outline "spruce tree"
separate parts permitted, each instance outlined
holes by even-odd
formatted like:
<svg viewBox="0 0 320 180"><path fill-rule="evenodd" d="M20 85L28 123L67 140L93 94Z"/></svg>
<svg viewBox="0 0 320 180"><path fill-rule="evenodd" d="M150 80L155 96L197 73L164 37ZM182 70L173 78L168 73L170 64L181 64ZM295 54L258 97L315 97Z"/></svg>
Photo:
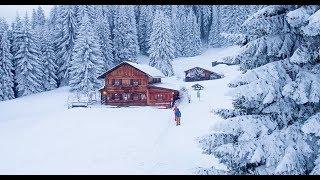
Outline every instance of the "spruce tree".
<svg viewBox="0 0 320 180"><path fill-rule="evenodd" d="M14 61L16 62L15 71L15 80L17 84L17 93L18 97L33 94L42 91L42 73L43 69L41 69L42 65L39 57L40 55L38 47L35 41L35 37L31 30L31 25L28 18L27 13L23 23L22 31L18 33L16 37L20 39L20 41L16 48L18 48L16 53L14 56Z"/></svg>
<svg viewBox="0 0 320 180"><path fill-rule="evenodd" d="M42 80L44 84L43 84L46 91L55 89L56 87L57 89L57 75L56 77L58 67L56 64L56 56L54 51L53 36L54 38L53 33L49 28L49 23L46 23L45 28L43 32L43 44L42 51L43 61L44 71L43 76L43 80Z"/></svg>
<svg viewBox="0 0 320 180"><path fill-rule="evenodd" d="M90 21L88 14L85 14L81 22L81 26L79 27L79 31L75 43L74 50L72 55L72 59L69 84L71 88L71 91L85 94L89 95L88 94L93 91L97 91L101 87L101 83L99 79L98 81L98 76L102 74L104 66L103 59L103 55L101 52L99 44L96 42L99 42L99 39L94 30Z"/></svg>
<svg viewBox="0 0 320 180"><path fill-rule="evenodd" d="M104 66L103 70L106 71L113 67L115 62L114 61L113 50L113 46L111 38L111 32L108 17L104 16L101 10L97 15L96 19L97 19L95 26L96 26L97 35L98 35L102 53L103 54Z"/></svg>
<svg viewBox="0 0 320 180"><path fill-rule="evenodd" d="M177 5L173 5L172 7L171 16L171 27L173 36L174 46L175 51L174 52L174 56L177 57L181 57L183 49L182 48L183 40L182 27L181 14L179 10L181 8Z"/></svg>
<svg viewBox="0 0 320 180"><path fill-rule="evenodd" d="M6 27L3 27L6 25L5 21L1 19L0 26L0 101L13 99L14 97L14 93L13 89L14 87L13 66L13 61L12 63L13 58L11 53L10 50L10 43L8 37L8 32Z"/></svg>
<svg viewBox="0 0 320 180"><path fill-rule="evenodd" d="M149 40L150 42L150 37L152 30L153 15L153 11L152 6L148 5L143 5L139 7L140 11L140 12L138 20L138 39L140 47L140 52L145 55L147 55L147 53L150 47Z"/></svg>
<svg viewBox="0 0 320 180"><path fill-rule="evenodd" d="M137 57L139 48L138 44L137 31L135 26L134 17L134 13L131 6L120 6L115 9L114 25L113 34L114 52L115 64L119 64L123 61L131 61L135 62Z"/></svg>
<svg viewBox="0 0 320 180"><path fill-rule="evenodd" d="M245 45L240 53L236 58L245 72L229 84L232 89L229 93L233 98L234 109L217 111L217 113L226 119L214 127L212 133L200 140L205 153L215 155L220 161L228 167L224 174L309 174L312 169L316 154L313 150L316 146L303 132L301 128L304 122L311 116L319 112L319 101L320 97L318 92L319 82L313 73L306 72L307 67L313 68L315 58L309 58L311 47L305 48L304 41L300 34L294 28L286 17L290 12L295 11L296 6L277 5L265 7L249 17L244 24L250 30L248 34L252 39ZM208 169L202 169L198 173L213 174L222 172L213 167ZM300 18L293 17L293 21ZM309 62L314 62L311 67ZM305 67L300 63L305 63Z"/></svg>
<svg viewBox="0 0 320 180"><path fill-rule="evenodd" d="M185 25L183 31L184 32L183 35L183 56L187 56L187 57L191 56L195 56L200 54L201 52L202 44L200 34L200 29L196 19L196 17L193 11L189 11L188 15L185 19Z"/></svg>
<svg viewBox="0 0 320 180"><path fill-rule="evenodd" d="M61 86L67 85L69 80L69 75L71 56L73 49L76 29L76 21L75 17L74 8L73 6L65 5L60 7L59 13L58 20L61 24L61 28L59 28L59 31L56 36L55 47L56 45L57 64L59 68L58 71L58 85Z"/></svg>
<svg viewBox="0 0 320 180"><path fill-rule="evenodd" d="M162 71L164 75L168 76L172 76L174 74L172 66L172 60L174 57L174 45L173 38L170 26L170 21L168 17L160 10L156 10L155 17L153 22L152 31L150 39L151 44L150 45L149 56L150 60L149 65L154 67Z"/></svg>

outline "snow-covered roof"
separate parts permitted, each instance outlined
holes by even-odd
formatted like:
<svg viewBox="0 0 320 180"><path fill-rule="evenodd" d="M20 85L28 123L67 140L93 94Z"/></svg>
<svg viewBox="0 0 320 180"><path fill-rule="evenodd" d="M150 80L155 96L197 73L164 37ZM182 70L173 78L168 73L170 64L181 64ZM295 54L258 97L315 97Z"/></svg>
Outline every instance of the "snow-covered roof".
<svg viewBox="0 0 320 180"><path fill-rule="evenodd" d="M127 63L136 68L144 72L154 78L160 78L165 77L163 73L154 67L150 66L146 64L139 64L127 61L124 61L124 63Z"/></svg>
<svg viewBox="0 0 320 180"><path fill-rule="evenodd" d="M212 72L211 68L209 65L208 67L200 65L201 66L196 66L186 70L183 72L186 72L190 70L195 68L199 68Z"/></svg>
<svg viewBox="0 0 320 180"><path fill-rule="evenodd" d="M158 83L150 84L150 86L158 87L162 88L171 89L179 91L182 87L183 85L179 83L177 83L177 81L173 78L175 77L170 77L168 78L163 78L160 83Z"/></svg>
<svg viewBox="0 0 320 180"><path fill-rule="evenodd" d="M100 75L99 78L104 78L106 74L110 73L112 71L118 67L119 67L125 63L126 63L132 66L145 73L153 78L161 78L165 77L163 73L159 70L153 67L146 64L140 64L127 61L123 61L123 62L117 65L110 69L106 72Z"/></svg>
<svg viewBox="0 0 320 180"><path fill-rule="evenodd" d="M179 91L181 88L180 87L175 85L176 84L161 83L158 83L154 84L150 84L150 86L152 86L162 88L170 89Z"/></svg>

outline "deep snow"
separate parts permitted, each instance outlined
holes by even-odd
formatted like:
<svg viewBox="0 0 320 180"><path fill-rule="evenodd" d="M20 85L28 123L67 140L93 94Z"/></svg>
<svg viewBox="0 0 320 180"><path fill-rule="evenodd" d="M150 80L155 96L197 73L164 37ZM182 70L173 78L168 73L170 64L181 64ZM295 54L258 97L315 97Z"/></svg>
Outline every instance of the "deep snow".
<svg viewBox="0 0 320 180"><path fill-rule="evenodd" d="M231 98L225 95L228 90L227 83L240 73L235 66L218 65L211 68L211 61L219 61L222 56L229 56L240 49L236 46L223 49L209 49L199 56L175 59L173 63L175 76L162 79L168 84L173 84L178 87L185 86L191 94L192 100L190 104L185 102L179 105L182 115L181 126L175 126L172 109L160 109L153 107L137 107L113 108L106 106L95 106L91 108L81 108L67 109L68 87L59 88L52 91L32 95L8 101L0 102L0 174L193 174L196 167L221 166L214 157L202 154L200 148L195 139L208 133L211 127L221 119L210 111L214 108L231 107ZM196 92L190 88L195 82L183 82L184 71L198 65L225 75L222 79L198 82L206 88L201 92L200 102L196 97ZM139 57L140 63L146 63L146 57Z"/></svg>

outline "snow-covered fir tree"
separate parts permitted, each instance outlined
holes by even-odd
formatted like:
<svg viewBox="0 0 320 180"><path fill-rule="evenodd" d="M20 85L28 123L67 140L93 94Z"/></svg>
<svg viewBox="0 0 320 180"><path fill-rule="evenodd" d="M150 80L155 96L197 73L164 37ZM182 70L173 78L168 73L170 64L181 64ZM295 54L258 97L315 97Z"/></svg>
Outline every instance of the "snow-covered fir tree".
<svg viewBox="0 0 320 180"><path fill-rule="evenodd" d="M246 32L246 27L242 25L249 15L256 11L261 7L259 6L254 5L255 8L252 7L252 5L215 5L213 6L212 7L212 16L211 27L210 29L208 42L210 46L215 47L223 47L232 45L234 41L230 41L231 39L224 37L231 37L229 36L221 35L221 33L228 34L239 34L244 33L245 30Z"/></svg>
<svg viewBox="0 0 320 180"><path fill-rule="evenodd" d="M210 29L208 37L208 44L212 47L220 47L221 35L220 37L221 29L220 22L221 24L220 17L220 5L213 5L212 8L212 20Z"/></svg>
<svg viewBox="0 0 320 180"><path fill-rule="evenodd" d="M158 10L162 10L160 11L164 12L165 16L166 15L169 19L172 13L171 10L172 12L172 5L154 5L154 9L155 11Z"/></svg>
<svg viewBox="0 0 320 180"><path fill-rule="evenodd" d="M139 49L138 34L137 23L136 18L137 20L136 15L134 8L135 9L134 7L136 6L131 5L129 6L125 6L126 9L127 7L127 13L130 19L130 23L132 26L132 31L134 35L133 41L134 39L134 44L136 44L137 48L137 54L141 53L140 52Z"/></svg>
<svg viewBox="0 0 320 180"><path fill-rule="evenodd" d="M98 35L102 53L103 54L104 66L103 70L106 71L113 67L115 62L114 61L113 50L113 46L111 38L111 32L108 17L104 16L102 11L100 11L97 15L96 19L97 19L95 26L96 26L97 34Z"/></svg>
<svg viewBox="0 0 320 180"><path fill-rule="evenodd" d="M149 40L150 42L150 36L152 31L153 15L153 9L151 5L144 5L140 6L140 12L138 20L138 39L140 47L140 52L146 56L150 47Z"/></svg>
<svg viewBox="0 0 320 180"><path fill-rule="evenodd" d="M314 165L319 161L315 159L317 144L303 132L301 128L305 121L314 121L319 110L319 75L315 73L318 66L318 55L313 56L314 52L319 52L318 45L310 42L312 38L305 38L297 28L308 29L306 23L312 21L310 17L320 7L308 8L304 7L308 13L302 14L301 9L294 6L277 5L279 6L267 6L251 16L246 20L245 25L250 26L252 40L245 46L237 57L242 69L247 71L237 79L229 84L234 89L229 92L234 98L234 110L220 110L216 112L227 119L214 127L213 133L200 140L205 153L214 155L228 167L224 174L308 174L315 171ZM208 169L201 169L198 173L211 174L222 172L213 167ZM305 127L304 132L313 132L309 128ZM305 21L297 23L301 18ZM296 23L303 27L296 26Z"/></svg>
<svg viewBox="0 0 320 180"><path fill-rule="evenodd" d="M31 19L31 27L33 30L37 21L37 13L35 9L33 9Z"/></svg>
<svg viewBox="0 0 320 180"><path fill-rule="evenodd" d="M319 157L320 157L319 141L320 137L319 135L320 109L320 79L319 81L320 73L320 50L320 27L319 29L320 21L320 5L311 5L309 6L302 6L287 14L288 23L302 36L302 42L290 58L290 63L294 64L293 77L293 81L287 84L284 88L282 94L286 97L294 101L302 109L304 109L303 114L303 118L299 119L300 123L303 123L302 130L304 133L308 134L309 142L314 150L311 154L315 156L309 161L313 162L310 174L319 175L320 173L319 169L320 165Z"/></svg>
<svg viewBox="0 0 320 180"><path fill-rule="evenodd" d="M32 22L33 26L33 28L40 25L40 26L44 26L46 21L46 20L45 16L44 11L41 6L38 6L37 10L36 11L34 22Z"/></svg>
<svg viewBox="0 0 320 180"><path fill-rule="evenodd" d="M15 36L20 39L19 43L17 46L18 49L14 56L14 60L16 64L15 69L15 80L17 84L16 88L18 97L28 95L39 92L43 91L42 82L42 73L43 71L40 56L39 50L35 40L35 37L31 30L31 26L28 17L26 13L23 24L22 31Z"/></svg>
<svg viewBox="0 0 320 180"><path fill-rule="evenodd" d="M84 15L87 14L88 14L89 18L91 23L94 23L96 20L97 14L96 14L98 9L100 9L101 5L77 5L75 6L74 7L74 12L75 14L77 27L80 27L81 21Z"/></svg>
<svg viewBox="0 0 320 180"><path fill-rule="evenodd" d="M174 46L175 52L174 50L174 55L175 57L179 57L182 56L182 51L183 35L181 30L182 26L181 23L182 23L180 18L181 16L178 5L172 5L171 18L171 27L173 36Z"/></svg>
<svg viewBox="0 0 320 180"><path fill-rule="evenodd" d="M116 8L114 19L113 40L114 48L114 52L115 64L118 64L124 61L131 61L135 62L139 51L137 32L135 22L133 7L131 6L120 6Z"/></svg>
<svg viewBox="0 0 320 180"><path fill-rule="evenodd" d="M163 11L159 10L157 10L154 18L150 40L151 44L150 43L149 56L150 60L149 65L150 65L162 71L164 75L168 76L172 76L174 74L172 66L172 60L174 57L174 45L173 38L170 26L170 19L165 15Z"/></svg>
<svg viewBox="0 0 320 180"><path fill-rule="evenodd" d="M18 50L18 47L21 40L21 37L17 35L19 35L21 33L23 24L21 19L19 15L17 15L14 22L12 24L12 39L11 54L14 56Z"/></svg>
<svg viewBox="0 0 320 180"><path fill-rule="evenodd" d="M101 87L102 83L98 80L98 76L102 74L104 66L103 55L101 52L100 45L96 42L99 42L99 38L96 34L96 32L92 26L88 14L85 14L81 22L76 40L72 57L70 72L70 79L69 84L71 91L86 94L88 94L93 91L97 91Z"/></svg>
<svg viewBox="0 0 320 180"><path fill-rule="evenodd" d="M39 49L39 55L40 61L41 69L44 69L45 64L44 66L46 60L45 60L43 55L44 49L44 41L45 35L44 37L44 32L46 28L45 26L46 20L44 13L44 10L39 6L37 10L32 12L35 12L32 17L33 17L31 22L32 26L32 28L31 33L33 34L35 43L36 43L37 49ZM42 81L42 90L40 91L44 91L46 90L45 85L46 81ZM43 75L44 77L44 74Z"/></svg>
<svg viewBox="0 0 320 180"><path fill-rule="evenodd" d="M212 7L209 5L196 5L194 7L196 14L198 20L197 21L200 26L201 37L205 43L206 41L207 43L208 39L209 33L212 20L212 12L211 14Z"/></svg>
<svg viewBox="0 0 320 180"><path fill-rule="evenodd" d="M4 19L0 19L0 101L13 99L15 97L14 94L13 88L14 88L13 65L13 57L10 51L10 42L8 36L8 30L6 23Z"/></svg>
<svg viewBox="0 0 320 180"><path fill-rule="evenodd" d="M110 27L111 33L114 27L113 20L114 16L114 12L115 6L109 5L104 5L102 6L104 18L105 17L108 19Z"/></svg>
<svg viewBox="0 0 320 180"><path fill-rule="evenodd" d="M54 34L55 34L57 30L56 31L58 24L58 7L56 4L55 7L54 5L50 11L49 17L47 18L48 20L47 19L48 25L50 27L48 27L53 33Z"/></svg>
<svg viewBox="0 0 320 180"><path fill-rule="evenodd" d="M57 64L59 68L58 71L58 85L61 86L67 85L69 80L69 70L70 66L71 56L73 49L76 29L76 20L74 10L74 6L68 5L63 5L65 6L60 6L58 18L58 20L61 24L61 28L57 29L61 32L58 32L55 41L57 60Z"/></svg>
<svg viewBox="0 0 320 180"><path fill-rule="evenodd" d="M200 54L201 53L202 45L200 34L200 28L197 22L196 16L195 15L193 11L189 11L188 15L182 21L184 25L182 28L183 34L183 48L182 55L185 56L189 57L190 56L195 56Z"/></svg>
<svg viewBox="0 0 320 180"><path fill-rule="evenodd" d="M51 90L57 88L57 79L58 79L56 75L57 73L58 67L56 64L56 55L54 51L54 45L53 40L54 36L52 31L50 31L49 27L49 23L46 23L45 28L43 32L43 39L41 52L42 54L43 64L44 68L43 77L42 82L43 80L43 85L46 91Z"/></svg>

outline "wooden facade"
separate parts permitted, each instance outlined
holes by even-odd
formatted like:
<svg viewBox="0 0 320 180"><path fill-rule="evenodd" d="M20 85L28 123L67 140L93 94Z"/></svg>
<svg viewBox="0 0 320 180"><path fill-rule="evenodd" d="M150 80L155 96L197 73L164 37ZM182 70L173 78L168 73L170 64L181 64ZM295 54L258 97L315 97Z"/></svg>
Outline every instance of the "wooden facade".
<svg viewBox="0 0 320 180"><path fill-rule="evenodd" d="M199 67L195 67L185 71L185 81L187 82L200 81L205 80L218 79L224 77L221 75L208 70Z"/></svg>
<svg viewBox="0 0 320 180"><path fill-rule="evenodd" d="M134 63L128 63L124 62L113 68L99 77L104 78L105 84L104 88L100 89L101 96L101 100L102 104L120 106L159 106L169 108L173 106L174 102L179 96L179 92L176 90L158 87L154 85L161 83L161 77L154 77L146 73L132 65Z"/></svg>

